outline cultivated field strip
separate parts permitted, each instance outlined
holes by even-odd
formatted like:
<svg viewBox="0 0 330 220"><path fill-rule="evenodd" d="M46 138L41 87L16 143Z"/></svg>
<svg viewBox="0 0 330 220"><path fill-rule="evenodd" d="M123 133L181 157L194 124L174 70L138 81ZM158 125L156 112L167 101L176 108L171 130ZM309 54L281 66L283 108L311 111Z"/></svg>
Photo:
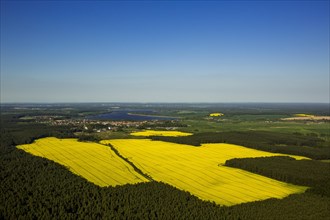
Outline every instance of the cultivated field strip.
<svg viewBox="0 0 330 220"><path fill-rule="evenodd" d="M131 135L136 136L169 136L174 137L185 136L189 136L193 134L191 133L184 132L178 131L168 131L150 130L147 130L143 131L135 132L131 133Z"/></svg>
<svg viewBox="0 0 330 220"><path fill-rule="evenodd" d="M131 184L149 181L138 173L125 161L116 155L110 148L100 144L79 142L75 139L42 138L37 140L31 144L17 146L18 148L34 155L46 158L54 161L67 167L72 172L83 177L94 184L101 186L111 186L122 185L130 183Z"/></svg>
<svg viewBox="0 0 330 220"><path fill-rule="evenodd" d="M101 141L102 144L110 144L118 150L122 156L127 158L146 174L151 176L154 180L164 182L174 186L180 189L188 191L204 200L209 200L224 205L231 205L265 199L272 198L282 198L290 194L303 192L308 188L303 186L297 186L278 181L242 170L223 166L226 160L234 158L259 157L285 155L260 151L235 145L227 144L204 144L200 147L158 141L154 141L147 139L118 139ZM300 156L291 156L297 159L308 159Z"/></svg>

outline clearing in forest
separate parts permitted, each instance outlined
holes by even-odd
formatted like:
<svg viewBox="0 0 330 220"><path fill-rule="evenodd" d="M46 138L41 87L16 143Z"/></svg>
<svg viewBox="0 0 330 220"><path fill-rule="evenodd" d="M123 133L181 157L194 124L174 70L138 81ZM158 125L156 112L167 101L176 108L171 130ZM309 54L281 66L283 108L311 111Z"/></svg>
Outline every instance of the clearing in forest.
<svg viewBox="0 0 330 220"><path fill-rule="evenodd" d="M204 144L200 147L159 141L154 141L147 139L118 139L116 140L105 140L100 142L103 144L110 144L119 151L122 156L129 159L132 162L143 172L157 181L162 181L178 188L189 192L204 200L214 201L218 204L225 205L232 205L271 198L282 198L294 193L303 193L308 187L293 185L255 174L239 169L223 166L226 160L234 158L261 157L284 155L260 151L230 144ZM305 157L295 156L291 156L297 159L302 159Z"/></svg>
<svg viewBox="0 0 330 220"><path fill-rule="evenodd" d="M94 143L78 142L77 139L42 138L37 140L31 144L19 145L17 148L21 149L31 154L49 159L67 167L72 172L78 175L99 186L112 186L128 184L128 183L133 184L141 182L147 182L148 180L134 170L132 166L118 156L108 147L100 144Z"/></svg>

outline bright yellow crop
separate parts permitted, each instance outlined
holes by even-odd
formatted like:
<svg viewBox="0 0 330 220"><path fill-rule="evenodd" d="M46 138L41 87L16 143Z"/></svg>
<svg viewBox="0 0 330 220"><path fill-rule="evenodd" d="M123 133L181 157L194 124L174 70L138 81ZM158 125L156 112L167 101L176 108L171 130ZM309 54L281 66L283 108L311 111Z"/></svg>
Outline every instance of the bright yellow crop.
<svg viewBox="0 0 330 220"><path fill-rule="evenodd" d="M306 114L296 114L293 116L300 117L314 117L314 115Z"/></svg>
<svg viewBox="0 0 330 220"><path fill-rule="evenodd" d="M132 184L142 182L146 182L147 180L133 169L127 162L120 158L108 147L100 144L79 142L75 139L42 138L37 140L31 144L17 146L18 148L34 155L46 158L54 161L67 167L72 172L83 177L99 186L109 186L122 185L130 183Z"/></svg>
<svg viewBox="0 0 330 220"><path fill-rule="evenodd" d="M131 133L131 135L136 136L171 136L175 137L180 136L187 136L192 135L192 133L188 133L179 131L164 131L148 130L144 130L146 131L136 132Z"/></svg>
<svg viewBox="0 0 330 220"><path fill-rule="evenodd" d="M222 113L212 113L211 112L210 117L219 117L225 115Z"/></svg>
<svg viewBox="0 0 330 220"><path fill-rule="evenodd" d="M147 139L118 139L101 141L104 145L109 143L113 146L125 157L129 158L134 164L146 174L150 175L154 180L164 182L191 193L204 200L210 200L222 205L230 205L272 198L282 198L290 194L303 192L308 188L303 186L297 186L279 181L238 169L223 166L226 160L234 158L257 157L283 155L265 152L230 144L204 144L200 147L158 141L154 141ZM293 156L298 159L302 159L304 157Z"/></svg>

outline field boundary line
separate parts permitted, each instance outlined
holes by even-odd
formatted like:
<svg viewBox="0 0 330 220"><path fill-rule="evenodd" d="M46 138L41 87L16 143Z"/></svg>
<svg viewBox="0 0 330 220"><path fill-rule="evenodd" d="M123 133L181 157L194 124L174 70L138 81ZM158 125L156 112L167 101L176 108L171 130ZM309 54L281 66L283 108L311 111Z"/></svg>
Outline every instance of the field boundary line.
<svg viewBox="0 0 330 220"><path fill-rule="evenodd" d="M105 144L102 144L109 147L110 147L113 152L119 157L125 161L130 165L133 167L134 171L135 171L144 177L148 180L151 181L155 181L152 177L147 174L143 173L139 168L135 166L135 164L128 159L121 155L117 149L109 143Z"/></svg>

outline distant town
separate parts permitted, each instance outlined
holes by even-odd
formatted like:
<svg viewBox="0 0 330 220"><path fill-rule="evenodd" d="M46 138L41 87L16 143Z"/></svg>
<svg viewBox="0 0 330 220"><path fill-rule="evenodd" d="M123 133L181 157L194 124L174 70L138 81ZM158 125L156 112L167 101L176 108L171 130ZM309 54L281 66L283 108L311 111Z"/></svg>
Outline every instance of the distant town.
<svg viewBox="0 0 330 220"><path fill-rule="evenodd" d="M115 131L119 131L125 128L149 129L157 127L161 127L162 129L171 130L175 130L179 127L186 127L186 125L182 124L176 120L163 121L161 120L154 120L132 121L124 120L116 121L102 120L80 119L67 119L62 116L55 115L49 116L42 115L40 116L36 116L22 117L21 120L32 120L37 123L46 124L52 126L72 126L82 130L82 131L93 132Z"/></svg>

